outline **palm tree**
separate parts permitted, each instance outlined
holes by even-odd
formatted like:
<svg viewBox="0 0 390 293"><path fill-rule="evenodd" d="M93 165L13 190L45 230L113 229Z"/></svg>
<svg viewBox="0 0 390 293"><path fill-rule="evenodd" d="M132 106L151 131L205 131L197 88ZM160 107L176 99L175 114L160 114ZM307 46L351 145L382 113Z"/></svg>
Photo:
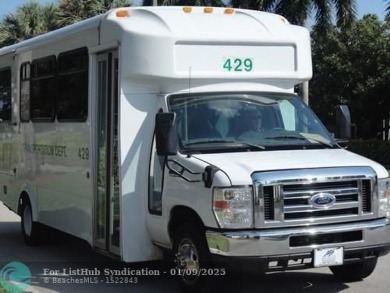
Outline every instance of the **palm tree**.
<svg viewBox="0 0 390 293"><path fill-rule="evenodd" d="M387 13L386 15L386 19L390 21L390 0L388 1L388 5L386 9Z"/></svg>
<svg viewBox="0 0 390 293"><path fill-rule="evenodd" d="M61 24L63 26L78 22L84 19L92 17L103 13L113 8L130 6L131 2L128 0L60 0L59 5Z"/></svg>
<svg viewBox="0 0 390 293"><path fill-rule="evenodd" d="M239 7L274 12L283 15L293 24L304 25L307 20L310 16L312 12L315 12L315 26L326 29L331 23L333 9L335 9L336 22L337 26L341 27L350 25L356 17L356 0L231 0L230 4L234 7Z"/></svg>
<svg viewBox="0 0 390 293"><path fill-rule="evenodd" d="M10 14L6 15L0 24L0 47L13 44L21 41L47 32L59 28L58 15L58 10L54 4L49 4L43 6L36 2L30 2L18 7L18 8L15 14Z"/></svg>

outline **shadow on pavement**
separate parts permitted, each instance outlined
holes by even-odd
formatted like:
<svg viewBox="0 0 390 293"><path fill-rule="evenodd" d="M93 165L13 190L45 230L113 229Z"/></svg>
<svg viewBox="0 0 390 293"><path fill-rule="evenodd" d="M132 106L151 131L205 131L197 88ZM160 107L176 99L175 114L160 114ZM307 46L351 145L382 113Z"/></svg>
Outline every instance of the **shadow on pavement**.
<svg viewBox="0 0 390 293"><path fill-rule="evenodd" d="M173 292L180 292L171 271L171 267L160 262L126 263L107 257L96 252L86 242L71 236L55 231L51 233L47 244L36 247L26 246L21 235L19 222L0 222L0 268L11 262L16 261L23 263L29 268L32 277L30 291L35 292L117 292ZM344 291L348 286L334 278L332 274L326 270L321 270L317 272L298 271L294 272L272 273L260 275L245 273L229 272L227 276L216 276L211 278L219 278L212 282L217 284L216 288L210 285L214 292L218 291L239 293L244 292L250 293L255 292L286 292L291 293L302 292L330 293Z"/></svg>

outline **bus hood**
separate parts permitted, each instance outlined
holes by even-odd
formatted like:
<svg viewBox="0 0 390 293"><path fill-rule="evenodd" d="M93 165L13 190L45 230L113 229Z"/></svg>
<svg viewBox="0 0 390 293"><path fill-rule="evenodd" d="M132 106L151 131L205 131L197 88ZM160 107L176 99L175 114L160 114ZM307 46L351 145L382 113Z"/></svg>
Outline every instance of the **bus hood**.
<svg viewBox="0 0 390 293"><path fill-rule="evenodd" d="M386 169L378 163L356 154L342 149L322 149L320 150L300 150L278 151L267 151L251 152L208 154L194 155L193 157L205 162L205 163L216 166L228 175L232 185L246 185L252 183L250 175L255 172L264 171L298 169L312 168L335 167L369 166L375 171L379 178L383 178L388 177L388 173Z"/></svg>

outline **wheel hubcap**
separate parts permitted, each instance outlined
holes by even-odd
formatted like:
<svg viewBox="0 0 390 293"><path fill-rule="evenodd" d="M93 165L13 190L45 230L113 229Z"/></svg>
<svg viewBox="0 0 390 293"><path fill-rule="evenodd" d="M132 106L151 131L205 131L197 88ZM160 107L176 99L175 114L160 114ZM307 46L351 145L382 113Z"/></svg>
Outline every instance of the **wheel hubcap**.
<svg viewBox="0 0 390 293"><path fill-rule="evenodd" d="M190 285L196 282L198 276L197 271L198 273L200 267L199 258L198 252L195 245L191 239L185 238L180 242L176 256L177 267L182 278L184 282Z"/></svg>

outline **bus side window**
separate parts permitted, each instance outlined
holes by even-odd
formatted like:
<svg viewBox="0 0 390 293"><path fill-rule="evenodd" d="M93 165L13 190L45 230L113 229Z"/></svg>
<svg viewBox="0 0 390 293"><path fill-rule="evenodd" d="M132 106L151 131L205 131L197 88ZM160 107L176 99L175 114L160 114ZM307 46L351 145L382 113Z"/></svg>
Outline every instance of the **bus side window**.
<svg viewBox="0 0 390 293"><path fill-rule="evenodd" d="M31 68L31 85L30 116L33 121L53 121L55 113L54 111L56 92L56 60L55 56L47 57L33 61Z"/></svg>
<svg viewBox="0 0 390 293"><path fill-rule="evenodd" d="M11 107L11 70L10 68L6 68L4 69L0 69L0 122L5 121L10 121L11 119L11 112L12 114Z"/></svg>
<svg viewBox="0 0 390 293"><path fill-rule="evenodd" d="M23 122L28 122L30 119L30 80L31 76L30 74L31 70L31 66L29 62L22 64L20 70L20 120Z"/></svg>
<svg viewBox="0 0 390 293"><path fill-rule="evenodd" d="M56 109L57 117L58 121L63 122L78 121L82 122L87 119L88 111L88 52L87 48L83 48L61 53L58 58L58 93Z"/></svg>

